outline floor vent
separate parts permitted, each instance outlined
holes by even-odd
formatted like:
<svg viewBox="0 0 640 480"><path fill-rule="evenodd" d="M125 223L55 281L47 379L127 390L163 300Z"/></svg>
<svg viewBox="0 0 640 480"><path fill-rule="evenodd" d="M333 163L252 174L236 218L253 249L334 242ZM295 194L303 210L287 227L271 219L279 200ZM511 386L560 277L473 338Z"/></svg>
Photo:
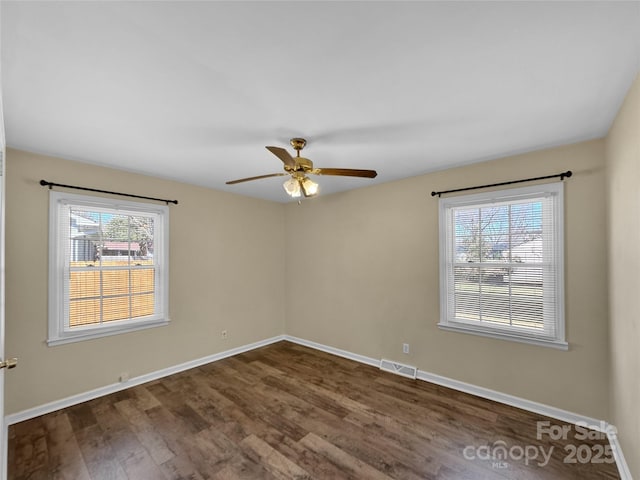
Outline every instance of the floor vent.
<svg viewBox="0 0 640 480"><path fill-rule="evenodd" d="M380 369L385 371L409 378L416 379L417 375L417 367L402 364L388 360L382 359L380 363Z"/></svg>

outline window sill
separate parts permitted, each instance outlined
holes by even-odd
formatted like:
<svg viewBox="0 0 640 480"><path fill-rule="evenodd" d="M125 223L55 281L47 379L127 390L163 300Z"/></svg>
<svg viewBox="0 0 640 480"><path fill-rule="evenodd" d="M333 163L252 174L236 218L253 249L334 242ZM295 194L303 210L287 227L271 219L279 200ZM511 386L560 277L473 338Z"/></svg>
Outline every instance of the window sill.
<svg viewBox="0 0 640 480"><path fill-rule="evenodd" d="M94 339L125 333L168 325L170 321L167 319L161 319L152 321L124 326L120 326L113 328L106 327L86 330L65 335L64 336L52 337L47 340L47 345L51 347L59 345Z"/></svg>
<svg viewBox="0 0 640 480"><path fill-rule="evenodd" d="M539 338L527 337L509 333L498 331L479 329L462 325L455 325L439 322L438 327L443 330L463 333L481 336L490 338L506 340L557 349L566 351L570 348L566 341L556 340L548 340Z"/></svg>

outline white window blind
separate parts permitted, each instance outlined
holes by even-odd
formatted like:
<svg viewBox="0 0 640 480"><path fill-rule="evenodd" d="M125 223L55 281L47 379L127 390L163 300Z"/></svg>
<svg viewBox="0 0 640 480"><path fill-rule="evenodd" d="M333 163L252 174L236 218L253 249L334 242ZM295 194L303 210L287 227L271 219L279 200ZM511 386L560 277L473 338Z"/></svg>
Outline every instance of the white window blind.
<svg viewBox="0 0 640 480"><path fill-rule="evenodd" d="M49 345L82 338L100 336L165 323L167 314L168 207L142 203L116 201L101 198L51 192L50 203L50 298Z"/></svg>
<svg viewBox="0 0 640 480"><path fill-rule="evenodd" d="M441 319L439 325L444 328L557 346L566 349L564 333L563 271L563 183L552 184L440 199L441 301Z"/></svg>

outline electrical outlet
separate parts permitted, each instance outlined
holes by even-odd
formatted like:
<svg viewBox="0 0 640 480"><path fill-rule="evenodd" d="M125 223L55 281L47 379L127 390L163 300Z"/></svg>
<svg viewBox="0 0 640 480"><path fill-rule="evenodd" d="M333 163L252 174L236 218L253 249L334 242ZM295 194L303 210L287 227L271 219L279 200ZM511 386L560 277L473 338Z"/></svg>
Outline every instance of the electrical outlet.
<svg viewBox="0 0 640 480"><path fill-rule="evenodd" d="M130 377L129 372L122 372L119 377L119 381L122 383L129 381Z"/></svg>
<svg viewBox="0 0 640 480"><path fill-rule="evenodd" d="M224 339L226 339L228 335L228 334L227 330L222 330L221 334L221 338Z"/></svg>
<svg viewBox="0 0 640 480"><path fill-rule="evenodd" d="M403 343L403 353L405 354L409 354L409 344L407 343Z"/></svg>

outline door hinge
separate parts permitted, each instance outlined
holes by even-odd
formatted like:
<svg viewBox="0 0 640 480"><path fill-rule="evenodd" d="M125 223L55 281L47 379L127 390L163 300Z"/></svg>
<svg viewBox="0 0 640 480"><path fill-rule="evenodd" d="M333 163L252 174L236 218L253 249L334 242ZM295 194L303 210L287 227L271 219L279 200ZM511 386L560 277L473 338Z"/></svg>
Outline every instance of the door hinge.
<svg viewBox="0 0 640 480"><path fill-rule="evenodd" d="M18 362L18 358L13 358L2 361L0 361L0 369L4 368L11 369L16 367Z"/></svg>

